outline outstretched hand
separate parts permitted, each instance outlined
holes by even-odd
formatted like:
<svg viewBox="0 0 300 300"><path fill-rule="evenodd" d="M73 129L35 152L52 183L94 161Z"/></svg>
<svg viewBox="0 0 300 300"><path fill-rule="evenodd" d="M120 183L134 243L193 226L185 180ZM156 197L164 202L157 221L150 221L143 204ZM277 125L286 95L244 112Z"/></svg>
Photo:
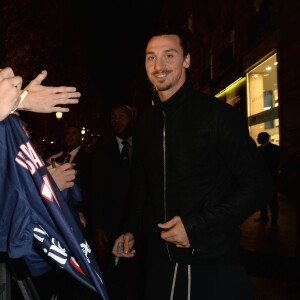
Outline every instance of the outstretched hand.
<svg viewBox="0 0 300 300"><path fill-rule="evenodd" d="M77 99L81 96L80 92L77 92L75 87L61 86L56 87L54 86L45 86L41 84L47 75L47 71L44 70L25 87L24 90L28 90L29 92L25 99L20 104L18 108L20 110L24 110L41 113L64 112L68 112L70 108L59 106L62 105L76 104L80 101Z"/></svg>

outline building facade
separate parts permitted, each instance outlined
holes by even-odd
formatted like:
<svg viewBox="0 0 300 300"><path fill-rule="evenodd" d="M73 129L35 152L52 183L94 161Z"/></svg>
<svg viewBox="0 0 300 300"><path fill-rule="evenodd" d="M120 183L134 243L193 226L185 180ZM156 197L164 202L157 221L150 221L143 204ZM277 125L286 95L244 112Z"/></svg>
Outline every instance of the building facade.
<svg viewBox="0 0 300 300"><path fill-rule="evenodd" d="M298 23L300 19L299 3L295 1L276 0L226 0L222 1L214 0L191 0L179 1L166 0L161 20L162 26L185 28L191 33L192 51L192 63L189 75L194 86L219 98L236 107L247 118L250 134L256 140L257 134L261 131L266 131L270 133L272 142L280 145L284 159L300 148L300 102L297 97L300 91L300 80L298 76L300 41L300 36L297 32Z"/></svg>

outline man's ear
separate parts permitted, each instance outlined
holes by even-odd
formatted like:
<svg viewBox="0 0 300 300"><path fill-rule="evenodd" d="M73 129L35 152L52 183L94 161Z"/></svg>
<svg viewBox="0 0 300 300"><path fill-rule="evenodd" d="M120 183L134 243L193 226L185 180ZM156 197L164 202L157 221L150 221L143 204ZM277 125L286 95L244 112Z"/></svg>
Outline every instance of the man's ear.
<svg viewBox="0 0 300 300"><path fill-rule="evenodd" d="M186 69L190 67L190 54L187 54L185 57L184 64L183 65L185 69L186 67Z"/></svg>

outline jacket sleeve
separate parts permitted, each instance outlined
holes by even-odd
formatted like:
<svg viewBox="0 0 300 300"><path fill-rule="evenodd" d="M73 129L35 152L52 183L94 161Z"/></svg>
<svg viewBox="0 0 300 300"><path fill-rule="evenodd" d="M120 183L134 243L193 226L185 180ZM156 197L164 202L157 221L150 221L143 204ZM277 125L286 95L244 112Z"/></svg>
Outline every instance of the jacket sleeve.
<svg viewBox="0 0 300 300"><path fill-rule="evenodd" d="M219 110L215 115L216 126L214 130L215 156L215 160L218 164L219 180L216 180L210 202L205 208L200 210L195 210L190 214L181 216L191 243L205 239L210 239L218 235L227 234L234 228L236 228L249 216L269 202L274 194L275 190L270 173L253 139L250 137L246 123L242 118L239 113L230 107L223 110Z"/></svg>

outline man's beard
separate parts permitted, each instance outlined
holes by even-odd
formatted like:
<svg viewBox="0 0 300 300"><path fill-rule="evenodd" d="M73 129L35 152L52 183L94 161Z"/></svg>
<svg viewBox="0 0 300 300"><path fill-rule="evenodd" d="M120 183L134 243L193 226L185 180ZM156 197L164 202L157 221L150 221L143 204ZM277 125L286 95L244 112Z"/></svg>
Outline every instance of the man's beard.
<svg viewBox="0 0 300 300"><path fill-rule="evenodd" d="M172 84L170 83L163 82L158 84L155 86L155 87L157 91L164 91L169 90L172 86Z"/></svg>

